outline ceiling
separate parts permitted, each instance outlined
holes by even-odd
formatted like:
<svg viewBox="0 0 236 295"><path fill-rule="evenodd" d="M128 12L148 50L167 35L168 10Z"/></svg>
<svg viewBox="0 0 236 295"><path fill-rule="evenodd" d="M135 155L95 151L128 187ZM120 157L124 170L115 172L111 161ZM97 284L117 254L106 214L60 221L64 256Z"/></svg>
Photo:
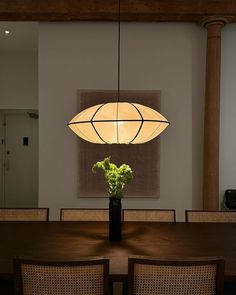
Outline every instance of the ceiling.
<svg viewBox="0 0 236 295"><path fill-rule="evenodd" d="M9 51L37 51L38 43L38 23L36 22L8 22L0 21L0 51ZM10 34L6 35L4 30L9 30Z"/></svg>

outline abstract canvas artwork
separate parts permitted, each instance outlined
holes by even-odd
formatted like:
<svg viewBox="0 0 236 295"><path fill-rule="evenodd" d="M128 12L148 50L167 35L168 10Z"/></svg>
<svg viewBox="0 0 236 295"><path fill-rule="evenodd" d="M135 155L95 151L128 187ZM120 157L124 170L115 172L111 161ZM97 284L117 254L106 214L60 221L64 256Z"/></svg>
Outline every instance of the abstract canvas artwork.
<svg viewBox="0 0 236 295"><path fill-rule="evenodd" d="M145 197L160 198L160 138L156 138L151 141L144 144L124 145L93 144L80 139L79 140L79 173L78 177L79 193L79 197L107 197L104 175L101 170L97 174L93 174L91 168L94 163L102 160L106 157L111 156L111 161L120 166L121 164L125 163L130 165L134 173L134 180L126 186L124 193L124 197ZM97 91L93 90L81 90L79 93L79 107L78 112L91 106L106 102L117 101L117 91L101 90ZM160 111L160 91L138 91L128 90L120 92L120 101L125 101L139 103Z"/></svg>

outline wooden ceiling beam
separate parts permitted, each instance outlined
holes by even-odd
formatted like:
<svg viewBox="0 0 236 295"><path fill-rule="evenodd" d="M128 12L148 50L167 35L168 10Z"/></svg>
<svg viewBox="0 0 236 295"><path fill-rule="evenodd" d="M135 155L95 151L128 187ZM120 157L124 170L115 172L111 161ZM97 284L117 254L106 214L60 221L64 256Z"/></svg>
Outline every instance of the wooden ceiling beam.
<svg viewBox="0 0 236 295"><path fill-rule="evenodd" d="M51 0L47 1L43 0L0 0L0 20L3 21L117 21L118 0ZM160 22L164 21L177 22L199 22L203 17L207 16L222 15L230 18L231 22L236 22L236 0L121 0L121 7L122 21L155 21Z"/></svg>

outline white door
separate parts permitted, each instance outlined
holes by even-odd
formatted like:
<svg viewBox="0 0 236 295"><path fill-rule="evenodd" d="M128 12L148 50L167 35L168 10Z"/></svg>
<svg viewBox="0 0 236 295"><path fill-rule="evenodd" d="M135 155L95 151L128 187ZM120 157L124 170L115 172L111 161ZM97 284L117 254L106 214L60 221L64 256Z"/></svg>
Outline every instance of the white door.
<svg viewBox="0 0 236 295"><path fill-rule="evenodd" d="M31 113L23 113L13 113L5 114L5 150L4 173L4 207L9 208L15 208L20 207L25 208L38 206L38 123L37 114Z"/></svg>

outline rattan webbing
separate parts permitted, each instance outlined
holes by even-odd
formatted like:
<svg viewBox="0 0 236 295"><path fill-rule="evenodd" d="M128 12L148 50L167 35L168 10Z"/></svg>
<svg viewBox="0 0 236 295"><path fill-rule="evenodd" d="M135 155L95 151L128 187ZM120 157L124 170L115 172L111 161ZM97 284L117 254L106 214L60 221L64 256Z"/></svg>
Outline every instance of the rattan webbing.
<svg viewBox="0 0 236 295"><path fill-rule="evenodd" d="M0 221L47 221L48 219L48 209L44 208L26 209L6 209L2 208L4 209L0 209Z"/></svg>
<svg viewBox="0 0 236 295"><path fill-rule="evenodd" d="M22 264L21 268L23 287L23 295L76 295L80 294L87 295L103 295L103 265L79 266L36 266L32 265Z"/></svg>
<svg viewBox="0 0 236 295"><path fill-rule="evenodd" d="M202 212L194 211L187 211L187 221L190 222L209 222L228 223L235 223L236 221L236 212L230 212L226 211L226 212L221 211L217 212L201 211Z"/></svg>
<svg viewBox="0 0 236 295"><path fill-rule="evenodd" d="M65 209L61 209L61 221L108 221L109 219L109 210L107 209Z"/></svg>
<svg viewBox="0 0 236 295"><path fill-rule="evenodd" d="M133 294L138 295L207 295L214 295L215 291L216 265L192 266L163 266L155 265L135 264L134 269L134 290Z"/></svg>
<svg viewBox="0 0 236 295"><path fill-rule="evenodd" d="M124 212L124 221L138 221L143 222L147 221L160 222L175 222L175 214L173 210L145 210L125 209Z"/></svg>

